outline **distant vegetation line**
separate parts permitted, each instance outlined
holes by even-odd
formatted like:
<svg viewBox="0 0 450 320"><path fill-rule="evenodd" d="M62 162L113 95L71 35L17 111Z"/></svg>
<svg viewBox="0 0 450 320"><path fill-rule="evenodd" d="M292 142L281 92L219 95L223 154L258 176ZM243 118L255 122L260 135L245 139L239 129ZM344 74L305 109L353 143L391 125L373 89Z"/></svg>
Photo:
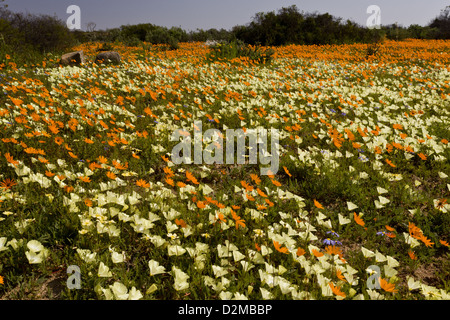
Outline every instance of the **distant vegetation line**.
<svg viewBox="0 0 450 320"><path fill-rule="evenodd" d="M349 20L344 21L329 14L307 13L301 12L294 6L285 7L277 11L257 13L248 24L235 26L230 30L220 29L198 30L188 32L178 27L167 28L149 23L133 25L124 25L118 28L96 31L92 22L88 31L75 30L71 32L62 20L55 17L44 15L36 15L11 12L5 8L0 8L0 64L5 63L7 57L15 56L17 62L35 60L43 54L50 52L61 52L77 44L93 41L108 43L121 42L130 46L137 46L144 42L155 44L166 44L169 49L178 49L178 42L206 41L210 40L227 41L239 40L247 44L269 46L279 46L293 44L315 45L334 44L367 43L375 43L382 39L402 40L407 38L426 39L450 39L450 6L448 6L426 26L421 26L414 24L407 27L394 24L388 25L382 25L380 29L370 29Z"/></svg>

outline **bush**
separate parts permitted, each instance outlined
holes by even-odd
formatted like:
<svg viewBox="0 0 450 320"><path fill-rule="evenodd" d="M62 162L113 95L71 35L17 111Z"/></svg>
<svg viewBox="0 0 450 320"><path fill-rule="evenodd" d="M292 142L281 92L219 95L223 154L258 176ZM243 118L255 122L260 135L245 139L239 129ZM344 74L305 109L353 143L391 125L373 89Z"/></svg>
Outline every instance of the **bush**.
<svg viewBox="0 0 450 320"><path fill-rule="evenodd" d="M179 45L178 44L177 33L178 30L173 29L173 28L169 30L167 28L161 27L156 27L148 31L146 35L145 41L154 44L167 44L169 47L169 49L178 49ZM179 34L178 35L181 39L182 36L183 35Z"/></svg>
<svg viewBox="0 0 450 320"><path fill-rule="evenodd" d="M74 44L74 37L65 24L58 18L46 15L37 15L18 13L13 13L5 9L0 9L0 19L2 23L3 30L0 31L4 36L6 43L13 45L22 44L31 46L36 50L42 53L58 51L63 51Z"/></svg>
<svg viewBox="0 0 450 320"><path fill-rule="evenodd" d="M140 46L144 41L156 45L168 45L163 47L170 50L178 49L179 47L178 43L189 40L186 32L180 28L173 27L169 29L164 27L157 26L150 24L139 24L137 25L132 25L122 26L116 40L122 42L129 46Z"/></svg>
<svg viewBox="0 0 450 320"><path fill-rule="evenodd" d="M266 64L271 62L275 51L270 48L263 48L260 46L252 46L245 43L239 40L234 40L230 42L219 43L211 47L211 52L207 56L206 60L213 62L213 61L230 60L237 58L247 57L251 62L259 64Z"/></svg>
<svg viewBox="0 0 450 320"><path fill-rule="evenodd" d="M441 11L440 15L433 20L429 26L429 27L434 29L435 31L435 37L441 39L450 39L450 6L447 6L446 8Z"/></svg>
<svg viewBox="0 0 450 320"><path fill-rule="evenodd" d="M46 53L61 53L75 44L75 38L63 22L54 17L46 15L34 15L30 14L14 13L4 8L0 8L0 41L1 45L0 52L0 63L4 63L8 60L17 64L34 63L41 61ZM8 55L10 59L5 59Z"/></svg>

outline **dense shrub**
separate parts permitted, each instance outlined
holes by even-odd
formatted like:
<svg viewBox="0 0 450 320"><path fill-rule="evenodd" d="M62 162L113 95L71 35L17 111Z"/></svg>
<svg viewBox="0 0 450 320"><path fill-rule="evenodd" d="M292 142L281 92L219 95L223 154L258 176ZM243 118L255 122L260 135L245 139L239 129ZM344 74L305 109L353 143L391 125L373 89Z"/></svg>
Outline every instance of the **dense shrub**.
<svg viewBox="0 0 450 320"><path fill-rule="evenodd" d="M427 26L413 25L407 28L396 24L381 26L381 29L370 29L348 20L344 21L329 14L307 13L299 12L298 8L294 5L287 8L283 8L276 12L257 13L249 24L242 26L236 26L231 30L234 37L250 44L273 45L303 44L310 45L333 44L368 43L374 43L384 35L387 39L398 40L409 38L432 39L450 39L450 5Z"/></svg>
<svg viewBox="0 0 450 320"><path fill-rule="evenodd" d="M0 8L0 63L5 63L7 55L13 61L18 64L27 63L35 63L42 59L43 55L50 52L60 53L74 45L75 39L64 23L55 17L44 15L37 15L18 13L14 13L4 8Z"/></svg>
<svg viewBox="0 0 450 320"><path fill-rule="evenodd" d="M5 39L6 42L14 46L19 43L29 45L38 51L43 53L53 51L61 51L73 45L74 38L64 23L56 17L45 15L37 15L18 13L13 13L5 9L0 9L0 18L3 27L0 31Z"/></svg>
<svg viewBox="0 0 450 320"><path fill-rule="evenodd" d="M173 27L169 29L165 27L157 26L147 23L148 24L129 25L121 26L120 30L114 39L107 39L110 41L119 41L128 45L137 46L144 41L153 44L167 44L170 49L178 49L178 42L184 42L189 40L187 33L183 30L181 28Z"/></svg>
<svg viewBox="0 0 450 320"><path fill-rule="evenodd" d="M274 53L274 50L270 48L262 48L259 46L252 46L238 40L234 40L232 41L223 43L223 42L217 44L211 47L211 52L207 56L207 60L212 61L216 61L231 60L237 58L241 58L245 57L249 59L252 63L263 64L269 63L272 61L272 57Z"/></svg>
<svg viewBox="0 0 450 320"><path fill-rule="evenodd" d="M436 29L435 30L435 37L441 39L450 39L450 6L447 6L446 8L442 10L440 15L433 20L428 27Z"/></svg>
<svg viewBox="0 0 450 320"><path fill-rule="evenodd" d="M405 27L395 24L381 26L381 29L369 29L350 20L344 20L328 14L310 13L299 12L298 8L294 5L282 8L276 12L262 12L255 14L251 22L245 25L238 25L229 30L212 28L207 30L199 29L188 33L179 27L168 28L154 25L149 23L123 26L105 31L96 31L86 32L84 37L92 41L113 42L118 41L131 46L140 46L145 41L156 45L165 44L164 48L177 49L179 42L194 41L224 41L230 43L234 38L252 45L274 46L294 44L319 45L328 44L376 43L382 38L397 40L402 40L408 38L431 39L450 39L450 7L447 8L427 26L412 25ZM77 38L82 39L81 35L77 34Z"/></svg>
<svg viewBox="0 0 450 320"><path fill-rule="evenodd" d="M231 41L233 37L232 32L224 29L223 28L219 30L214 28L210 28L212 29L205 30L201 29L197 29L196 31L190 31L188 35L189 42L190 41L198 42L215 41Z"/></svg>

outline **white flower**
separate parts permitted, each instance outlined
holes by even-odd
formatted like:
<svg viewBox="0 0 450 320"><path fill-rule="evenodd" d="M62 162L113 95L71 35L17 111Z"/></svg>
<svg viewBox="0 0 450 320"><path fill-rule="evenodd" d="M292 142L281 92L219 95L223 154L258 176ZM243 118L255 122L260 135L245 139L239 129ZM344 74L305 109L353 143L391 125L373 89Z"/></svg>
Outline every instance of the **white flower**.
<svg viewBox="0 0 450 320"><path fill-rule="evenodd" d="M253 230L254 232L256 237L263 237L265 233L264 232L262 229L255 229Z"/></svg>
<svg viewBox="0 0 450 320"><path fill-rule="evenodd" d="M7 238L5 237L1 237L0 240L0 252L3 251L9 250L8 249L5 245Z"/></svg>
<svg viewBox="0 0 450 320"><path fill-rule="evenodd" d="M180 269L176 268L178 267L173 266L172 269L172 273L174 277L174 286L175 290L180 291L189 288L189 284L187 281L190 277Z"/></svg>
<svg viewBox="0 0 450 320"><path fill-rule="evenodd" d="M167 236L168 237L173 240L177 239L178 237L178 235L173 233L168 233Z"/></svg>
<svg viewBox="0 0 450 320"><path fill-rule="evenodd" d="M222 267L216 265L212 265L212 267L214 274L216 278L219 277L220 277L227 274L228 272L228 270Z"/></svg>
<svg viewBox="0 0 450 320"><path fill-rule="evenodd" d="M151 276L159 274L165 273L165 268L164 266L160 266L158 261L152 260L151 259L148 263L149 268L150 270L150 274Z"/></svg>
<svg viewBox="0 0 450 320"><path fill-rule="evenodd" d="M120 263L124 262L125 258L125 253L123 250L122 253L117 252L112 249L110 249L111 253L111 258L113 263Z"/></svg>
<svg viewBox="0 0 450 320"><path fill-rule="evenodd" d="M94 262L96 257L97 253L93 253L88 249L81 249L77 248L76 251L82 260L88 263Z"/></svg>
<svg viewBox="0 0 450 320"><path fill-rule="evenodd" d="M42 262L43 260L43 256L41 253L37 253L30 251L26 251L25 254L30 264L38 264Z"/></svg>
<svg viewBox="0 0 450 320"><path fill-rule="evenodd" d="M128 290L126 287L126 286L119 282L115 282L110 288L114 294L115 298L119 300L127 300L129 296L128 291Z"/></svg>
<svg viewBox="0 0 450 320"><path fill-rule="evenodd" d="M98 276L101 277L112 277L112 275L111 271L110 271L108 266L107 266L102 262L100 262L98 273Z"/></svg>
<svg viewBox="0 0 450 320"><path fill-rule="evenodd" d="M262 296L264 300L269 300L274 298L273 294L271 292L264 288L260 287L260 291Z"/></svg>
<svg viewBox="0 0 450 320"><path fill-rule="evenodd" d="M35 240L32 240L27 243L27 247L30 251L25 252L27 258L30 264L38 264L42 262L48 255L48 250L44 248L44 247L39 241Z"/></svg>
<svg viewBox="0 0 450 320"><path fill-rule="evenodd" d="M168 252L169 256L176 255L176 256L183 255L186 251L187 250L178 245L169 245L168 248Z"/></svg>
<svg viewBox="0 0 450 320"><path fill-rule="evenodd" d="M138 290L133 286L129 292L128 300L138 300L142 298L143 298L143 296L139 290Z"/></svg>

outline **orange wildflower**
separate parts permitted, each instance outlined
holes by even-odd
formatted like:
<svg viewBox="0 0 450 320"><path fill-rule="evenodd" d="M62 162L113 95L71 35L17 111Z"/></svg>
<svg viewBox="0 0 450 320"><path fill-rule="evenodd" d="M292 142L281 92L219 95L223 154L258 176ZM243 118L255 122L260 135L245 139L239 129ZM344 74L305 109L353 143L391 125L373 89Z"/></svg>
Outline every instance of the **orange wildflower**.
<svg viewBox="0 0 450 320"><path fill-rule="evenodd" d="M168 177L173 177L174 175L173 171L168 167L165 167L163 170L166 174Z"/></svg>
<svg viewBox="0 0 450 320"><path fill-rule="evenodd" d="M186 184L180 181L178 183L177 181L177 186L181 188L185 187L186 185Z"/></svg>
<svg viewBox="0 0 450 320"><path fill-rule="evenodd" d="M286 166L283 166L283 168L286 173L289 177L293 177L292 176Z"/></svg>
<svg viewBox="0 0 450 320"><path fill-rule="evenodd" d="M338 278L339 279L342 281L347 282L347 281L341 271L342 270L337 269L336 271L336 275Z"/></svg>
<svg viewBox="0 0 450 320"><path fill-rule="evenodd" d="M365 223L360 216L355 213L357 212L354 212L354 219L357 224L364 227L365 225Z"/></svg>
<svg viewBox="0 0 450 320"><path fill-rule="evenodd" d="M241 181L240 182L242 186L242 187L246 189L246 191L250 191L249 192L253 190L253 186L249 185L246 181L243 180Z"/></svg>
<svg viewBox="0 0 450 320"><path fill-rule="evenodd" d="M318 201L314 199L313 202L314 200L314 204L317 208L321 209L325 209L324 208Z"/></svg>
<svg viewBox="0 0 450 320"><path fill-rule="evenodd" d="M98 158L97 158L100 163L105 164L109 161L108 160L106 157L100 155Z"/></svg>
<svg viewBox="0 0 450 320"><path fill-rule="evenodd" d="M5 153L5 157L7 161L17 167L17 166L19 163L19 161L13 159L13 157L9 154L11 153Z"/></svg>
<svg viewBox="0 0 450 320"><path fill-rule="evenodd" d="M203 209L207 206L206 205L205 202L201 201L197 201L197 203L196 203L198 208Z"/></svg>
<svg viewBox="0 0 450 320"><path fill-rule="evenodd" d="M431 240L427 238L423 235L422 236L420 239L427 247L431 247L435 244L432 242L431 241Z"/></svg>
<svg viewBox="0 0 450 320"><path fill-rule="evenodd" d="M396 293L398 291L395 288L395 284L387 282L388 281L380 277L379 279L380 287L387 292L389 292Z"/></svg>
<svg viewBox="0 0 450 320"><path fill-rule="evenodd" d="M425 154L421 153L418 154L418 155L422 160L426 160L427 158L427 156Z"/></svg>
<svg viewBox="0 0 450 320"><path fill-rule="evenodd" d="M329 285L332 291L335 295L340 296L344 298L346 297L345 293L343 293L340 289L340 287L336 286L331 282L330 281Z"/></svg>
<svg viewBox="0 0 450 320"><path fill-rule="evenodd" d="M296 253L297 256L299 257L305 254L306 253L305 250L300 247L298 247Z"/></svg>
<svg viewBox="0 0 450 320"><path fill-rule="evenodd" d="M439 240L439 242L443 245L447 247L450 247L449 243L448 242L443 240Z"/></svg>
<svg viewBox="0 0 450 320"><path fill-rule="evenodd" d="M150 184L144 180L142 179L138 179L140 180L136 181L136 185L144 188L149 188L150 186Z"/></svg>
<svg viewBox="0 0 450 320"><path fill-rule="evenodd" d="M251 179L252 179L258 186L261 181L261 179L255 174L250 174Z"/></svg>
<svg viewBox="0 0 450 320"><path fill-rule="evenodd" d="M187 226L186 222L182 219L175 219L175 223L183 228L186 228Z"/></svg>
<svg viewBox="0 0 450 320"><path fill-rule="evenodd" d="M218 213L219 224L221 222L225 222L226 224L227 220L222 213Z"/></svg>
<svg viewBox="0 0 450 320"><path fill-rule="evenodd" d="M79 157L77 156L73 153L70 151L68 152L71 157L76 159Z"/></svg>
<svg viewBox="0 0 450 320"><path fill-rule="evenodd" d="M108 172L106 173L107 177L113 180L114 180L118 177L112 172L110 171L106 171Z"/></svg>
<svg viewBox="0 0 450 320"><path fill-rule="evenodd" d="M282 253L288 254L289 252L287 248L285 247L281 247L281 244L278 242L277 241L273 241L274 246L276 250Z"/></svg>
<svg viewBox="0 0 450 320"><path fill-rule="evenodd" d="M315 257L320 257L324 255L323 253L315 249L311 249L313 250L311 251Z"/></svg>
<svg viewBox="0 0 450 320"><path fill-rule="evenodd" d="M256 189L258 193L261 197L267 198L267 196L263 191L258 188Z"/></svg>
<svg viewBox="0 0 450 320"><path fill-rule="evenodd" d="M342 252L340 248L336 246L334 246L328 245L330 246L326 246L325 250L326 252L327 253L331 255L335 254L336 255L340 255L338 256L342 255Z"/></svg>
<svg viewBox="0 0 450 320"><path fill-rule="evenodd" d="M393 163L391 163L393 162L388 159L384 160L386 161L386 163L390 165L390 166L395 168L397 166Z"/></svg>
<svg viewBox="0 0 450 320"><path fill-rule="evenodd" d="M51 177L55 176L55 173L51 173L53 172L47 170L45 173L45 174L47 177Z"/></svg>
<svg viewBox="0 0 450 320"><path fill-rule="evenodd" d="M247 193L245 193L245 197L250 201L255 201L255 198L254 197Z"/></svg>
<svg viewBox="0 0 450 320"><path fill-rule="evenodd" d="M276 180L275 179L271 179L271 181L275 186L280 187L282 184Z"/></svg>
<svg viewBox="0 0 450 320"><path fill-rule="evenodd" d="M56 144L61 145L64 141L64 139L60 137L55 137L55 138L54 140Z"/></svg>
<svg viewBox="0 0 450 320"><path fill-rule="evenodd" d="M91 200L87 198L84 200L85 205L89 207L92 207L93 203L92 200Z"/></svg>
<svg viewBox="0 0 450 320"><path fill-rule="evenodd" d="M186 171L186 178L190 181L195 184L199 184L199 183L192 173L191 173L188 171Z"/></svg>
<svg viewBox="0 0 450 320"><path fill-rule="evenodd" d="M5 189L10 189L14 186L18 184L13 180L15 179L6 178L8 179L6 179L1 182L0 183L0 188Z"/></svg>
<svg viewBox="0 0 450 320"><path fill-rule="evenodd" d="M417 257L412 250L409 250L408 253L409 257L413 260L417 260Z"/></svg>
<svg viewBox="0 0 450 320"><path fill-rule="evenodd" d="M236 225L236 228L237 230L240 225L243 229L244 228L246 227L245 222L245 220L241 219L239 219L235 221Z"/></svg>
<svg viewBox="0 0 450 320"><path fill-rule="evenodd" d="M90 178L86 176L82 176L78 178L80 179L80 180L87 183L91 182Z"/></svg>

